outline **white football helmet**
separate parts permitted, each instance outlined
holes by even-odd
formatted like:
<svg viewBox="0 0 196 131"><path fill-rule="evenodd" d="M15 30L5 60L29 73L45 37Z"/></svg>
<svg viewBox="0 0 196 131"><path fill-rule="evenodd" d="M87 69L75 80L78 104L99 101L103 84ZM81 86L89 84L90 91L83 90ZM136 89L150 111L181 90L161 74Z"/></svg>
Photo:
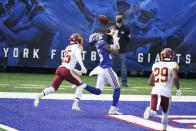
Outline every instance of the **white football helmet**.
<svg viewBox="0 0 196 131"><path fill-rule="evenodd" d="M89 40L89 44L94 45L100 40L103 38L103 34L101 33L94 33L90 35Z"/></svg>

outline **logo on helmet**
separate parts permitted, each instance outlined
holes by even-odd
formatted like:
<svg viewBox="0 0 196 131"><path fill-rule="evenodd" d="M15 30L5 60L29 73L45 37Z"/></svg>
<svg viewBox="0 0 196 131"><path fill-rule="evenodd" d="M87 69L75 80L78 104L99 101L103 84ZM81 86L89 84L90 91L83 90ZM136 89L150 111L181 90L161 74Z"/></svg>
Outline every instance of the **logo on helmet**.
<svg viewBox="0 0 196 131"><path fill-rule="evenodd" d="M90 45L94 45L100 40L103 38L103 34L101 33L94 33L90 35L89 39L89 43Z"/></svg>
<svg viewBox="0 0 196 131"><path fill-rule="evenodd" d="M80 34L76 33L75 33L71 35L69 41L70 39L70 44L78 44L83 46L83 39Z"/></svg>
<svg viewBox="0 0 196 131"><path fill-rule="evenodd" d="M162 50L161 53L161 60L164 61L172 61L174 57L174 53L172 49L168 48L166 48Z"/></svg>

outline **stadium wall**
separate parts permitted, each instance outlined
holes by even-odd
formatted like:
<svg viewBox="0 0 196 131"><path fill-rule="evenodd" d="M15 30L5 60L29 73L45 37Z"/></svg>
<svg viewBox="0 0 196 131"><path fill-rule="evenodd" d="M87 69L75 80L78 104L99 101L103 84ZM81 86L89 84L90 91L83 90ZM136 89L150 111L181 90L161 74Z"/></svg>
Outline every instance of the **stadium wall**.
<svg viewBox="0 0 196 131"><path fill-rule="evenodd" d="M194 0L171 0L120 0L90 0L62 0L51 1L45 0L33 1L29 0L13 1L10 0L1 2L0 13L1 20L0 21L0 64L2 68L11 67L21 67L55 69L61 62L64 49L69 43L69 37L72 33L77 32L83 36L84 40L84 46L83 57L84 63L89 70L97 66L99 62L99 58L95 49L88 44L88 38L91 33L96 32L105 32L108 30L108 26L100 23L97 18L101 14L106 15L112 22L114 19L114 15L120 11L124 13L125 17L124 24L128 26L131 32L131 39L127 47L127 66L130 71L136 71L149 72L153 63L160 60L159 52L166 47L172 48L175 52L175 60L180 64L180 72L187 73L192 73L196 72L196 46L195 42L196 34L196 28L195 24L196 20L196 4Z"/></svg>

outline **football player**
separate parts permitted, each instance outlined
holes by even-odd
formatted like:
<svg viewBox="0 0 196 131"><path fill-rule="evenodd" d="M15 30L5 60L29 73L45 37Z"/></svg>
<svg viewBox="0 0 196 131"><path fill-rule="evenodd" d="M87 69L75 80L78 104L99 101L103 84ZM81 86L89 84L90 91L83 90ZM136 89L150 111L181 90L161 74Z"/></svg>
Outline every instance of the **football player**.
<svg viewBox="0 0 196 131"><path fill-rule="evenodd" d="M117 75L116 74L113 70L112 67L112 60L111 53L114 54L118 54L118 47L115 47L115 45L111 46L107 44L107 43L103 38L103 34L99 33L92 33L89 38L89 42L91 45L95 45L96 48L100 58L100 62L99 66L94 69L89 75L97 75L97 80L96 87L97 88L88 86L89 87L85 87L86 90L94 94L99 95L101 94L104 88L105 84L107 84L111 85L114 89L112 106L110 108L108 114L117 115L121 115L122 113L118 111L117 107L116 107L119 100L120 94L120 87Z"/></svg>
<svg viewBox="0 0 196 131"><path fill-rule="evenodd" d="M83 72L85 74L87 73L87 69L85 67L83 63L81 54L83 49L83 38L77 33L75 33L70 36L70 45L67 46L64 52L64 57L62 61L62 63L56 70L54 77L52 81L51 87L45 88L41 93L37 95L34 101L34 106L37 107L41 98L47 95L55 92L59 87L63 80L65 80L71 83L72 84L77 86L75 94L76 96L73 104L72 107L73 110L81 111L78 105L78 103L80 99L84 87L89 86L85 84L84 84L81 79L80 76ZM81 71L80 71L76 69L75 68L77 62L79 63L81 67Z"/></svg>
<svg viewBox="0 0 196 131"><path fill-rule="evenodd" d="M162 108L162 119L163 131L166 131L168 123L168 114L171 101L172 91L172 83L173 81L177 89L176 95L180 96L181 94L181 90L180 90L178 74L179 67L177 63L173 61L174 53L171 48L166 48L161 51L161 61L154 64L153 64L152 68L152 72L149 79L149 85L155 86L152 88L151 95L150 107L147 107L144 113L144 119L148 119L151 116L155 116L160 105Z"/></svg>

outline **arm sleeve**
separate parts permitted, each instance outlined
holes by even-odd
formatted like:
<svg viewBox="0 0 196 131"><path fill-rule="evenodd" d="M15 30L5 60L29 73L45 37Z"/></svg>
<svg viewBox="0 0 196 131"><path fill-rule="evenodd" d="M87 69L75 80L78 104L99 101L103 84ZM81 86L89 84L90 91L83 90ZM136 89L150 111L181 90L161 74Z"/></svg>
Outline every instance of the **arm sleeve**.
<svg viewBox="0 0 196 131"><path fill-rule="evenodd" d="M175 62L173 62L172 67L172 69L176 69L178 72L179 68L179 65Z"/></svg>
<svg viewBox="0 0 196 131"><path fill-rule="evenodd" d="M98 42L98 48L99 48L103 47L107 44L105 40L102 40Z"/></svg>
<svg viewBox="0 0 196 131"><path fill-rule="evenodd" d="M82 55L81 57L82 50L77 46L75 51L75 55L77 60L81 67L82 68L84 68L84 65L82 59Z"/></svg>

